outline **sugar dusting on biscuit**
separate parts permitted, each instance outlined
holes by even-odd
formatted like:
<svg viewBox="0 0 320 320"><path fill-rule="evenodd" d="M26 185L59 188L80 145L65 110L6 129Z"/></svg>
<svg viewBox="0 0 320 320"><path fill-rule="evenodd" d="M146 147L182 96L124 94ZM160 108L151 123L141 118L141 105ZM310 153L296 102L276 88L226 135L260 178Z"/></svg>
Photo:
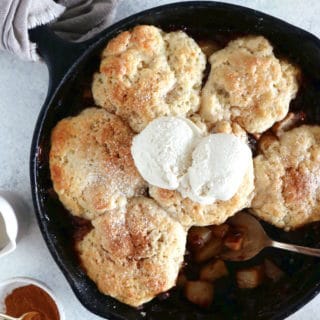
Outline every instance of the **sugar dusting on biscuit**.
<svg viewBox="0 0 320 320"><path fill-rule="evenodd" d="M88 108L77 116L64 119L57 124L53 131L51 139L50 164L51 176L54 188L63 204L69 209L72 214L85 218L90 219L114 209L125 206L127 198L144 193L146 184L136 169L130 151L133 135L131 129L117 116L109 113L103 109L93 108Z"/></svg>
<svg viewBox="0 0 320 320"><path fill-rule="evenodd" d="M175 285L176 279L184 257L186 240L186 231L176 220L172 218L151 199L143 197L129 199L126 212L114 211L100 217L93 221L94 228L77 246L82 264L92 280L96 282L99 289L102 293L107 294L125 303L136 307L150 300L160 293L168 290Z"/></svg>
<svg viewBox="0 0 320 320"><path fill-rule="evenodd" d="M247 36L230 42L227 47L212 54L209 60L211 65L211 69L209 78L202 91L201 98L201 107L200 112L204 119L211 123L224 120L235 122L245 129L248 133L260 133L265 131L272 126L275 122L283 119L288 112L290 102L296 95L298 88L298 76L299 72L297 68L286 61L277 59L273 53L273 49L268 40L261 36Z"/></svg>
<svg viewBox="0 0 320 320"><path fill-rule="evenodd" d="M136 132L140 132L152 120L161 116L185 116L198 110L200 103L200 92L203 74L206 64L206 57L194 40L181 31L166 33L160 29L153 26L142 25L120 34L109 42L103 52L99 73L95 74L92 86L93 96L96 104L118 115L128 122L132 129Z"/></svg>
<svg viewBox="0 0 320 320"><path fill-rule="evenodd" d="M278 139L274 139L260 146L261 152L254 160L256 193L252 203L253 209L260 218L280 228L289 230L320 219L319 209L320 201L319 193L320 189L320 127L304 125L283 133Z"/></svg>

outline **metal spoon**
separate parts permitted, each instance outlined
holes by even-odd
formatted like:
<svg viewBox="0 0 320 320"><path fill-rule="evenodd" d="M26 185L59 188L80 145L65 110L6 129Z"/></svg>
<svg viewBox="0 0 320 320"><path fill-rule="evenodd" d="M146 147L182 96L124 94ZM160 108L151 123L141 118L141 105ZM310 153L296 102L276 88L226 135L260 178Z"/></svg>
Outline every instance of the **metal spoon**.
<svg viewBox="0 0 320 320"><path fill-rule="evenodd" d="M37 315L40 313L36 312L29 312L24 314L18 318L10 316L0 313L0 319L7 320L32 320L32 317Z"/></svg>
<svg viewBox="0 0 320 320"><path fill-rule="evenodd" d="M284 243L272 240L268 237L259 221L249 214L248 213L240 212L233 217L228 220L228 224L235 227L238 230L244 234L244 238L243 243L241 249L237 251L233 251L228 249L220 255L222 259L232 261L241 261L248 260L255 256L266 247L273 247L290 251L313 256L320 257L320 249L313 248Z"/></svg>

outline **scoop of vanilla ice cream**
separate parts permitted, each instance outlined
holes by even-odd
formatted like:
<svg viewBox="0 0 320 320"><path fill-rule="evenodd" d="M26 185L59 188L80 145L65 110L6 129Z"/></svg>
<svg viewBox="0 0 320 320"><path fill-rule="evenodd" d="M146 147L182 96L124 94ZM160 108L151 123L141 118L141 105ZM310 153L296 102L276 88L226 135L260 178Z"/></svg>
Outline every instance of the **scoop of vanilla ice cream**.
<svg viewBox="0 0 320 320"><path fill-rule="evenodd" d="M191 154L198 137L200 137L200 132L196 125L189 120L177 117L161 117L151 121L144 130L134 137L131 149L131 151L136 167L144 179L151 184L155 186L171 190L177 189L179 185L181 177L185 174L191 162Z"/></svg>
<svg viewBox="0 0 320 320"><path fill-rule="evenodd" d="M183 197L187 197L196 202L203 204L211 204L217 200L221 200L225 201L230 199L234 196L238 189L250 164L252 165L252 158L251 151L247 144L234 135L222 133L218 133L202 138L192 153L192 163L187 172L182 179L178 189Z"/></svg>

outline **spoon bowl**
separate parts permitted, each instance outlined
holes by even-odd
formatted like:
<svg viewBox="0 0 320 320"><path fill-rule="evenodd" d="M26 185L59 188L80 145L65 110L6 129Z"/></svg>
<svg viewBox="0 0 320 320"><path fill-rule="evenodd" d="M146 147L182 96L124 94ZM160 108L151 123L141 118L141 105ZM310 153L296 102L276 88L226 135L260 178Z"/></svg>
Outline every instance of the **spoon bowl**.
<svg viewBox="0 0 320 320"><path fill-rule="evenodd" d="M228 224L230 225L243 234L243 241L242 245L240 249L236 251L227 249L220 255L223 260L234 261L243 261L248 260L254 257L261 252L264 248L269 247L273 247L303 254L313 256L320 257L320 249L313 248L301 246L275 241L269 238L259 221L250 214L244 212L240 212L228 220Z"/></svg>

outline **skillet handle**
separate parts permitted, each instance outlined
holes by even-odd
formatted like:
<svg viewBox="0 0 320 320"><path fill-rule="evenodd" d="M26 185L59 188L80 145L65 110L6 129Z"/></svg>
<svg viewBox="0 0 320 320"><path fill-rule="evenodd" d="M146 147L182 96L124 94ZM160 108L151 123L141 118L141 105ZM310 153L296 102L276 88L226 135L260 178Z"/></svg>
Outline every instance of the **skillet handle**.
<svg viewBox="0 0 320 320"><path fill-rule="evenodd" d="M37 44L37 52L44 59L49 71L49 81L48 96L56 90L59 84L72 66L82 55L90 45L90 40L82 43L75 43L66 41L57 36L48 26L44 25L35 28L29 31L30 40Z"/></svg>

